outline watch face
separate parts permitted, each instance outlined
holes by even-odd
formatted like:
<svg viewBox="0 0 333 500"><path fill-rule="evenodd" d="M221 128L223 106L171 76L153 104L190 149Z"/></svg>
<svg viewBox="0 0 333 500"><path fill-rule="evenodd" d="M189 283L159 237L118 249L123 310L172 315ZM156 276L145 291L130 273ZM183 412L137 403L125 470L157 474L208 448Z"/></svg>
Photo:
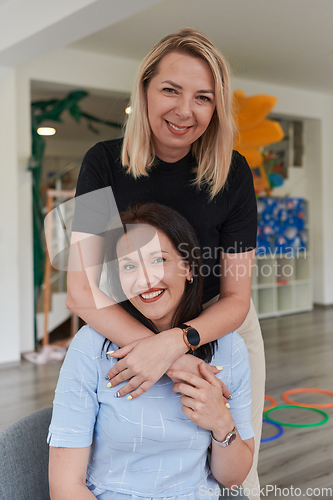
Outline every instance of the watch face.
<svg viewBox="0 0 333 500"><path fill-rule="evenodd" d="M194 347L199 346L200 342L200 337L199 333L196 329L192 328L190 328L187 332L186 336L187 336L188 343Z"/></svg>
<svg viewBox="0 0 333 500"><path fill-rule="evenodd" d="M228 445L230 445L236 438L236 433L233 433L228 440Z"/></svg>

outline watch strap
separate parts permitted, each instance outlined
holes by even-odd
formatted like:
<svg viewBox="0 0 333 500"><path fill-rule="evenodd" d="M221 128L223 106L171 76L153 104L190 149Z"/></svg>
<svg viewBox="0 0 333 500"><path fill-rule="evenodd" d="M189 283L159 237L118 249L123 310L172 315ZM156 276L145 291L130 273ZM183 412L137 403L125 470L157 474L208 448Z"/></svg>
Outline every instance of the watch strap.
<svg viewBox="0 0 333 500"><path fill-rule="evenodd" d="M178 326L183 330L183 338L184 342L186 345L192 352L197 349L200 345L200 337L199 333L196 329L189 325L185 324L182 324ZM196 333L199 339L199 343L195 345L190 342L189 342L187 334L189 330L193 329L195 333Z"/></svg>

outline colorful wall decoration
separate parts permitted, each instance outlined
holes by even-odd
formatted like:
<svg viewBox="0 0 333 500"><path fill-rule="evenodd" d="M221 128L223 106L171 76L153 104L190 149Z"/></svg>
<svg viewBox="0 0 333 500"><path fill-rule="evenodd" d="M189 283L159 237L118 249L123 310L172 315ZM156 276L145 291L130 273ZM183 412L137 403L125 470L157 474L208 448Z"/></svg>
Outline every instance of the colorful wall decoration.
<svg viewBox="0 0 333 500"><path fill-rule="evenodd" d="M271 172L272 176L268 175L263 165L263 156L260 148L269 144L281 141L285 135L280 124L276 121L267 119L267 115L271 112L277 101L276 97L268 95L260 95L246 96L242 90L238 90L233 93L235 118L238 129L238 134L234 143L234 148L245 156L252 170L254 179L255 190L257 194L263 192L270 196L272 187L283 184L283 178L279 179L275 173Z"/></svg>
<svg viewBox="0 0 333 500"><path fill-rule="evenodd" d="M257 199L258 213L257 247L256 252L257 255L281 255L289 254L289 257L294 256L300 252L306 251L308 247L308 234L305 222L306 221L307 203L304 199L298 198L290 198L262 197Z"/></svg>

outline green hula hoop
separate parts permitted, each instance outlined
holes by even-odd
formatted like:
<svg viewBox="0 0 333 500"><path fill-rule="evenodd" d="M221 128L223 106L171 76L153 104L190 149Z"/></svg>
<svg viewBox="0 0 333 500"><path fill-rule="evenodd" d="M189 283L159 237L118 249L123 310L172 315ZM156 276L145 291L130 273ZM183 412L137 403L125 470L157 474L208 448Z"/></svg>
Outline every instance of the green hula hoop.
<svg viewBox="0 0 333 500"><path fill-rule="evenodd" d="M325 412L319 409L306 407L304 406L284 405L280 405L269 409L265 412L265 418L276 424L284 426L293 427L314 427L322 425L326 423L329 419L329 415ZM269 417L268 414L279 409L295 409L295 408L308 410L313 411L320 414L324 416L323 420L315 423L305 424L296 424L283 422L275 420Z"/></svg>

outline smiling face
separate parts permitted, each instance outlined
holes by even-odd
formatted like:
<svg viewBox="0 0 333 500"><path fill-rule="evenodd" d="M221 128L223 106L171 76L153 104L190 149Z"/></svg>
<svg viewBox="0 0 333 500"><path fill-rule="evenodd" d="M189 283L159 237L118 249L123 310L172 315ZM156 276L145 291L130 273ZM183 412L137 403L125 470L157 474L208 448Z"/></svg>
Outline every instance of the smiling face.
<svg viewBox="0 0 333 500"><path fill-rule="evenodd" d="M117 246L117 253L119 265L119 277L122 288L126 296L134 306L146 317L152 321L159 331L170 328L174 314L183 296L186 284L186 280L191 278L192 274L188 266L183 260L167 236L159 230L155 230L156 234L148 243L136 250L132 250L139 247L135 244L140 238L140 232L144 231L142 225L137 229L133 229L119 239Z"/></svg>
<svg viewBox="0 0 333 500"><path fill-rule="evenodd" d="M156 155L162 160L168 162L174 162L185 156L190 150L191 144L197 140L206 130L212 118L215 108L215 88L213 75L206 61L199 57L195 57L179 52L171 52L163 57L158 66L158 72L151 80L147 89L147 97L148 117L152 132L152 139Z"/></svg>

